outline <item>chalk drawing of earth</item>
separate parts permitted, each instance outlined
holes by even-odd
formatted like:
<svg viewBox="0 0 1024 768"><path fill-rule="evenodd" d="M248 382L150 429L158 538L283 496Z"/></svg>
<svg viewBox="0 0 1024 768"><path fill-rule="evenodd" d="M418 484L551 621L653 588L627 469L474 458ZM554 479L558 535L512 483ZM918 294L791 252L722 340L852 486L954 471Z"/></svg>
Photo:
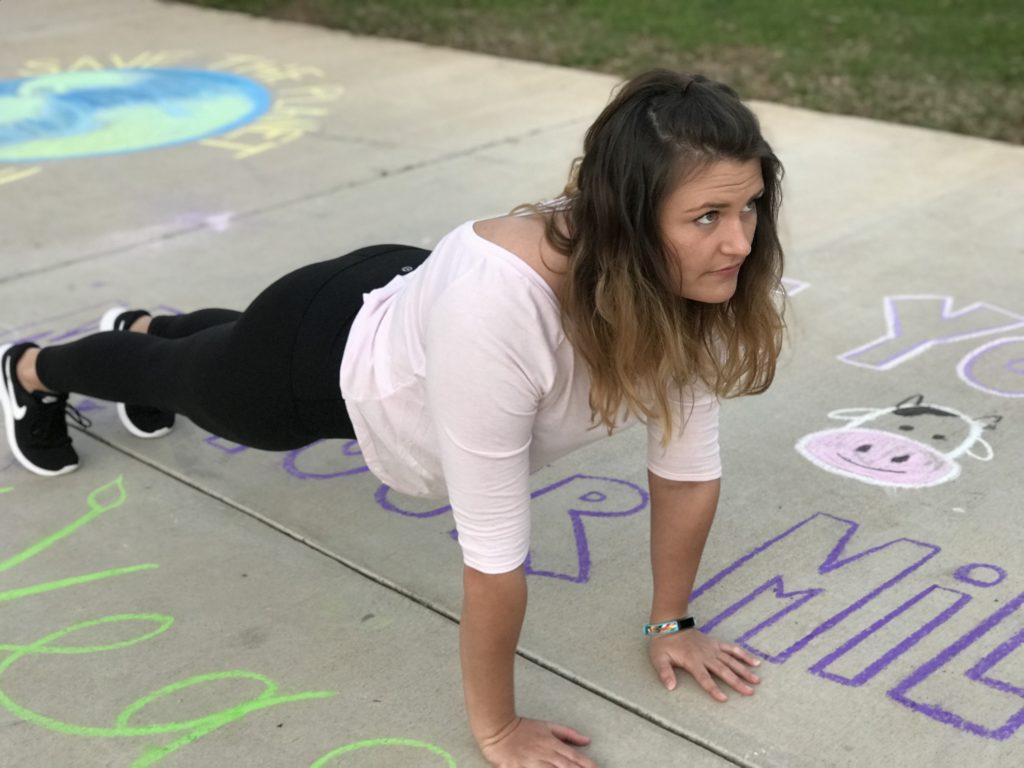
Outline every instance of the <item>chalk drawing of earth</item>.
<svg viewBox="0 0 1024 768"><path fill-rule="evenodd" d="M0 80L0 163L21 163L135 152L199 140L233 130L258 118L270 108L273 96L263 85L251 79L231 73L189 69L114 69L63 73L13 80Z"/></svg>

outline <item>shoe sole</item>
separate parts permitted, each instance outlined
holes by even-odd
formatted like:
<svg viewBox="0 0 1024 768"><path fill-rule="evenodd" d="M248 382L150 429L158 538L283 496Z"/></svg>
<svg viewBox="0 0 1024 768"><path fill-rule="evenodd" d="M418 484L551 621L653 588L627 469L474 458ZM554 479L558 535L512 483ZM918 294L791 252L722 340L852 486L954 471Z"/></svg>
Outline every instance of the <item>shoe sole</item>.
<svg viewBox="0 0 1024 768"><path fill-rule="evenodd" d="M0 407L3 411L7 441L15 458L24 468L37 475L47 477L54 477L70 473L78 468L78 463L69 465L59 470L49 470L35 465L23 455L16 441L14 411L16 404L11 402L8 397L9 388L6 381L6 373L0 370L0 375L3 379L3 385L0 389ZM6 344L0 347L0 362L7 352L15 344ZM17 374L12 371L12 376Z"/></svg>
<svg viewBox="0 0 1024 768"><path fill-rule="evenodd" d="M114 326L117 318L119 315L129 310L127 307L115 306L107 310L102 316L99 322L99 331L109 331L116 330Z"/></svg>
<svg viewBox="0 0 1024 768"><path fill-rule="evenodd" d="M127 414L126 405L122 403L117 403L116 408L117 414L122 424L129 433L136 437L143 439L155 439L166 435L172 431L173 427L165 427L153 432L145 432L136 428Z"/></svg>
<svg viewBox="0 0 1024 768"><path fill-rule="evenodd" d="M116 410L119 420L127 431L134 436L143 439L154 439L164 436L172 431L173 427L166 427L153 432L145 432L137 428L129 417L124 403L116 403ZM116 320L119 315L130 309L126 307L115 306L107 310L100 319L99 331L116 331L115 324ZM123 329L126 333L130 331Z"/></svg>

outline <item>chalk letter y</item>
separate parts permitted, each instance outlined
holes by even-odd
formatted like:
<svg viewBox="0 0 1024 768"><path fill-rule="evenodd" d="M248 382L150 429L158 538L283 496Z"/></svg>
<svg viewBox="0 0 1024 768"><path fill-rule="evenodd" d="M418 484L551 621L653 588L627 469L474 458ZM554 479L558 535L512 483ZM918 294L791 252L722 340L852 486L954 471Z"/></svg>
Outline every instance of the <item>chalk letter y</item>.
<svg viewBox="0 0 1024 768"><path fill-rule="evenodd" d="M886 335L839 356L841 361L854 365L880 370L888 370L926 351L933 346L996 333L1024 326L1024 317L982 302L977 302L953 311L953 296L925 295L897 295L885 297L883 302L887 328Z"/></svg>

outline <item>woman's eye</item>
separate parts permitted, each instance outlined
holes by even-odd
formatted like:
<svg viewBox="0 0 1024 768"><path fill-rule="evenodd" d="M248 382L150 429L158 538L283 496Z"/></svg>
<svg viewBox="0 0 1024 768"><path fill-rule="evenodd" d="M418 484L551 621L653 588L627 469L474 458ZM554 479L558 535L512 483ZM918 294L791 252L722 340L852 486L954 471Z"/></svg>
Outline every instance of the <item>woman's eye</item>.
<svg viewBox="0 0 1024 768"><path fill-rule="evenodd" d="M743 208L743 212L747 213L752 212L756 210L756 200L752 200Z"/></svg>
<svg viewBox="0 0 1024 768"><path fill-rule="evenodd" d="M712 224L717 219L718 215L718 211L710 211L695 220L699 224Z"/></svg>

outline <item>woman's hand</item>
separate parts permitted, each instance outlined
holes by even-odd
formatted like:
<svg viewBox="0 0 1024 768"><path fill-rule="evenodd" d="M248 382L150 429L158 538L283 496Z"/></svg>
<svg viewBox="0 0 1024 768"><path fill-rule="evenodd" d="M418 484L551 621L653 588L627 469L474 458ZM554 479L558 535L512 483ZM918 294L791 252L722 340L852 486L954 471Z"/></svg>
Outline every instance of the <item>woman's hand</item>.
<svg viewBox="0 0 1024 768"><path fill-rule="evenodd" d="M491 740L481 744L481 752L493 768L531 768L535 767L578 768L598 768L594 762L568 745L585 746L590 743L590 739L571 728L557 724L522 718L518 718Z"/></svg>
<svg viewBox="0 0 1024 768"><path fill-rule="evenodd" d="M755 692L749 684L758 684L761 679L748 668L761 663L736 644L719 642L695 629L689 629L682 632L649 640L649 654L651 662L666 688L671 691L676 687L675 667L682 668L692 675L701 687L717 700L723 702L728 699L716 684L714 677L719 679L743 695L751 695Z"/></svg>

